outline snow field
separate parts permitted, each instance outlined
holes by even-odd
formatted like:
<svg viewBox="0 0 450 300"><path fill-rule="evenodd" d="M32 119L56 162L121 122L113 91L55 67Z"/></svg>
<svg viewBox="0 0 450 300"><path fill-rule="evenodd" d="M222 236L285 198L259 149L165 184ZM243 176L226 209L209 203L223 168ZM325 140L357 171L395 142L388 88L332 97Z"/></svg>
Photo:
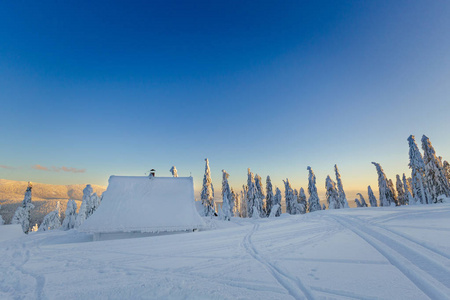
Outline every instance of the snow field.
<svg viewBox="0 0 450 300"><path fill-rule="evenodd" d="M233 218L228 222L207 218L203 219L212 230L184 234L92 242L92 235L74 230L39 232L0 243L1 260L0 291L1 299L242 299L450 299L450 204L427 205L319 211L303 215L283 215L279 218L257 220Z"/></svg>

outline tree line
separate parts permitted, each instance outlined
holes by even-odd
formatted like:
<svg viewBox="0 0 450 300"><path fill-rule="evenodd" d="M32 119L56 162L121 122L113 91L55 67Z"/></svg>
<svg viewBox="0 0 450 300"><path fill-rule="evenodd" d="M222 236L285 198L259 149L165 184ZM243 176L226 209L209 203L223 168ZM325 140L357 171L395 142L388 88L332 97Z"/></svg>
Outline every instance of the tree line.
<svg viewBox="0 0 450 300"><path fill-rule="evenodd" d="M409 147L409 166L412 175L408 178L405 173L401 176L397 173L395 187L392 179L388 179L379 163L372 162L376 169L378 177L379 198L377 200L370 185L368 187L368 204L361 193L357 194L358 198L354 200L357 207L394 206L441 203L450 196L450 164L437 155L428 137L424 135L421 140L422 144L423 156L415 142L415 138L412 134L407 140ZM228 220L232 217L253 218L277 217L281 215L281 207L282 193L277 186L274 193L270 175L266 179L265 193L261 177L247 169L247 184L243 184L241 192L236 192L228 183L229 174L222 169L222 205L216 213L214 202L214 192L208 158L206 162L201 195L204 216L213 216L218 215L221 219ZM307 166L308 176L308 199L303 188L299 190L292 189L289 179L283 180L285 205L286 213L295 215L327 209L340 209L349 207L338 166L334 165L336 182L328 175L325 181L326 195L326 203L321 206L316 185L316 177L311 167Z"/></svg>

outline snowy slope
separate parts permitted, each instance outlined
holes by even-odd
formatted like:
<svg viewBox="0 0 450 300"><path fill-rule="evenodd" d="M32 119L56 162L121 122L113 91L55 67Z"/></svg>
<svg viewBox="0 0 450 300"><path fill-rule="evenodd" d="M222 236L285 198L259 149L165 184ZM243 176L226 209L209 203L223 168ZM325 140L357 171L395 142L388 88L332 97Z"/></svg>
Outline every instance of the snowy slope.
<svg viewBox="0 0 450 300"><path fill-rule="evenodd" d="M201 228L205 225L195 207L195 203L192 177L155 177L151 179L147 177L129 176L111 176L101 204L95 213L83 223L79 230L87 232L101 232L105 233L118 232L129 232L134 231L147 232L189 230Z"/></svg>
<svg viewBox="0 0 450 300"><path fill-rule="evenodd" d="M422 206L367 208L325 211L293 216L285 215L275 219L234 219L230 222L206 219L215 230L181 234L122 240L87 242L92 236L74 230L67 232L60 231L33 233L26 237L0 244L0 270L0 299L257 299L450 299L450 204Z"/></svg>

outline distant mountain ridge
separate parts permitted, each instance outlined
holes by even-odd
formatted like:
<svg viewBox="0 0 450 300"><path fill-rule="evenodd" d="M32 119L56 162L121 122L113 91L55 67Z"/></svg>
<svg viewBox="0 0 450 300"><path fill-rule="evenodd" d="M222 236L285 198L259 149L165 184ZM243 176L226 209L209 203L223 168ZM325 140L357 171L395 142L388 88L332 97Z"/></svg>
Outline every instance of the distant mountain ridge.
<svg viewBox="0 0 450 300"><path fill-rule="evenodd" d="M57 185L38 183L31 182L33 186L32 193L33 199L38 200L67 199L82 200L83 190L87 184L63 185ZM0 200L23 200L24 194L28 184L26 181L19 181L0 179ZM99 197L106 189L106 187L97 185L91 185L94 191Z"/></svg>
<svg viewBox="0 0 450 300"><path fill-rule="evenodd" d="M45 215L54 210L58 201L60 202L61 208L61 217L64 218L64 213L66 209L68 200L72 199L76 201L79 210L83 194L83 190L86 186L86 184L67 185L57 185L38 183L32 182L32 202L35 207L31 212L31 224L40 224L42 221ZM21 203L24 197L28 182L0 179L0 213L6 224L10 223L17 208ZM97 185L92 185L94 192L100 196L106 189L106 187Z"/></svg>

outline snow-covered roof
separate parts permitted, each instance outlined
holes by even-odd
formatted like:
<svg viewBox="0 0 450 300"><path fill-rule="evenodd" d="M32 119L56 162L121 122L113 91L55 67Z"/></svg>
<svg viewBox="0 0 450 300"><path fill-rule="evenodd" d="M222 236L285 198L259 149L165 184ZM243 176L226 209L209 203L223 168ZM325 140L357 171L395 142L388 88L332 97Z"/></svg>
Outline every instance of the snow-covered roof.
<svg viewBox="0 0 450 300"><path fill-rule="evenodd" d="M94 214L85 221L79 229L81 231L99 233L124 232L153 232L170 231L191 230L204 227L204 222L196 210L192 177L164 177L110 176L108 189L104 192L102 202Z"/></svg>

